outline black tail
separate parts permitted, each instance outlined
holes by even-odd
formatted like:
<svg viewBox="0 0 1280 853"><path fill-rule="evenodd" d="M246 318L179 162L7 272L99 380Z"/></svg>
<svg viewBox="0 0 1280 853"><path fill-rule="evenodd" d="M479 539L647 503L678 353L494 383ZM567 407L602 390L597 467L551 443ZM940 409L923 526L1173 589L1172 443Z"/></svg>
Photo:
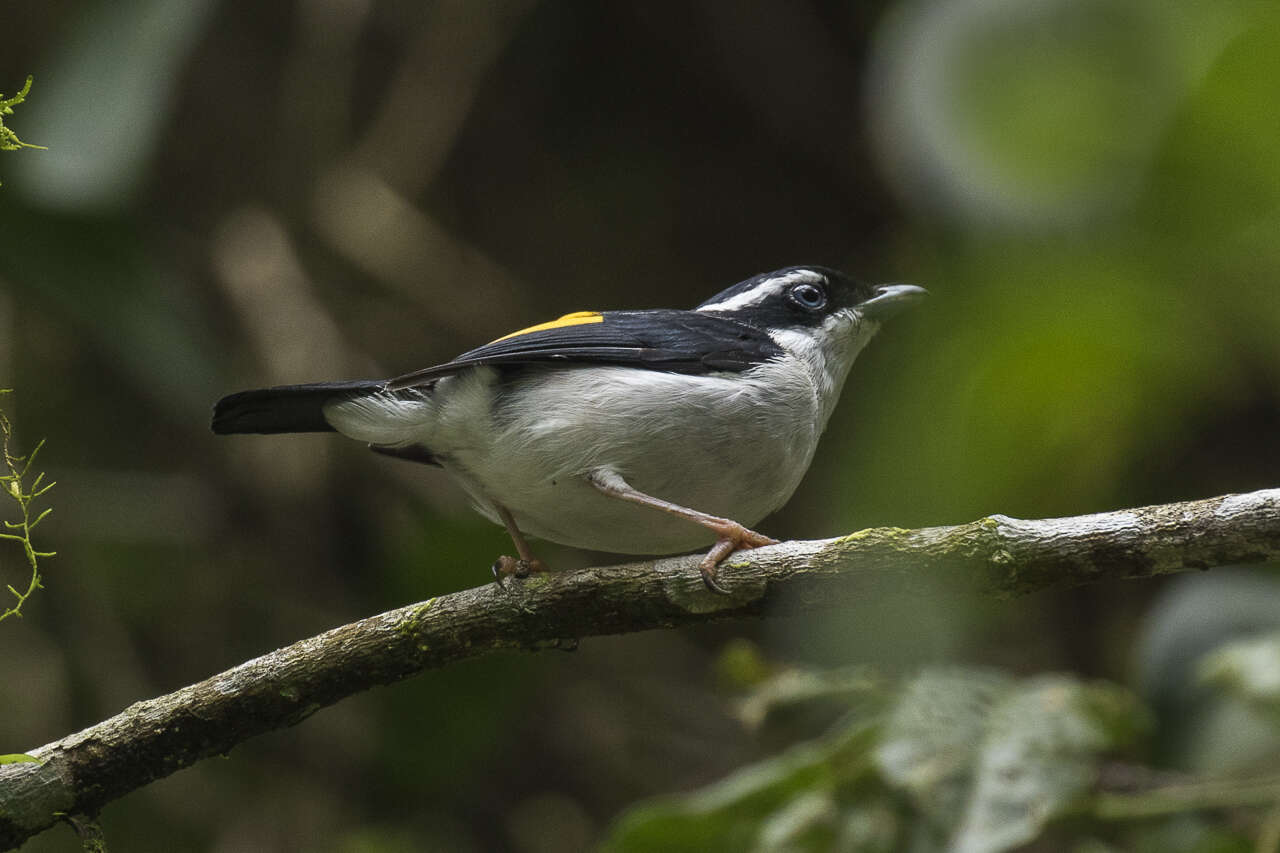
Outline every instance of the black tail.
<svg viewBox="0 0 1280 853"><path fill-rule="evenodd" d="M334 431L323 416L322 405L337 398L349 398L375 392L384 386L385 381L352 381L285 386L239 392L222 398L214 406L211 428L217 434L256 433L265 434Z"/></svg>

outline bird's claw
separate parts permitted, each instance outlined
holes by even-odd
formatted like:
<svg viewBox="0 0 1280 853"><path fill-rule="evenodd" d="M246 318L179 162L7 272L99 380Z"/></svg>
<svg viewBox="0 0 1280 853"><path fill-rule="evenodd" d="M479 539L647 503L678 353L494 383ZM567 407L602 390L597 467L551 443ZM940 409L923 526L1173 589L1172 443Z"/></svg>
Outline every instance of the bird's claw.
<svg viewBox="0 0 1280 853"><path fill-rule="evenodd" d="M704 585L713 593L728 595L729 591L717 579L718 564L736 550L745 549L752 549L769 545L778 544L777 540L749 529L735 522L716 530L720 537L700 563L699 568Z"/></svg>
<svg viewBox="0 0 1280 853"><path fill-rule="evenodd" d="M515 562L511 557L504 555L498 558L491 566L491 570L494 580L498 587L505 592L508 591L503 578L512 573L508 564Z"/></svg>
<svg viewBox="0 0 1280 853"><path fill-rule="evenodd" d="M699 566L701 576L704 584L708 590L714 593L726 595L730 594L728 590L718 582L716 575L717 566L715 564L707 565L705 563Z"/></svg>
<svg viewBox="0 0 1280 853"><path fill-rule="evenodd" d="M508 575L522 580L533 573L549 571L547 567L541 560L536 558L528 559L519 559L506 555L502 555L491 565L491 571L498 586L506 591L504 580Z"/></svg>

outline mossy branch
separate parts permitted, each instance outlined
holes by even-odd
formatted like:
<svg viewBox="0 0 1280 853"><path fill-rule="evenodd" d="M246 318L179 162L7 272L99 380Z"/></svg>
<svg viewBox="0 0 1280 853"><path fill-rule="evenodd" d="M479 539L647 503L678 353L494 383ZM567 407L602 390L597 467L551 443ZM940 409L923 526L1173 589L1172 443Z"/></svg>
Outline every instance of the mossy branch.
<svg viewBox="0 0 1280 853"><path fill-rule="evenodd" d="M714 595L704 588L693 557L670 558L511 580L506 592L492 584L444 596L343 626L271 653L163 697L136 703L108 720L29 752L41 762L0 766L0 849L17 845L67 815L88 814L139 787L207 757L221 755L255 735L297 723L319 709L355 693L494 650L552 648L565 639L683 625L719 619L795 614L810 615L864 595L870 579L886 576L907 583L914 577L945 575L1004 597L1048 588L1280 559L1280 488L1245 494L1069 518L1029 521L996 515L958 526L907 530L881 527L830 540L790 542L735 555L720 570L728 595Z"/></svg>
<svg viewBox="0 0 1280 853"><path fill-rule="evenodd" d="M18 543L23 552L29 571L26 589L20 590L11 584L6 585L13 598L12 603L0 613L0 622L12 616L20 616L22 607L35 591L43 587L39 563L41 559L54 556L56 552L37 550L32 539L33 530L53 511L47 507L37 512L34 508L35 501L44 496L56 483L44 481L44 472L37 473L28 485L27 480L37 455L44 444L42 439L26 456L17 456L11 451L12 425L4 412L0 409L0 453L3 457L3 471L0 475L0 488L19 506L19 521L4 520L0 540L9 540ZM10 389L0 389L0 395L10 393Z"/></svg>

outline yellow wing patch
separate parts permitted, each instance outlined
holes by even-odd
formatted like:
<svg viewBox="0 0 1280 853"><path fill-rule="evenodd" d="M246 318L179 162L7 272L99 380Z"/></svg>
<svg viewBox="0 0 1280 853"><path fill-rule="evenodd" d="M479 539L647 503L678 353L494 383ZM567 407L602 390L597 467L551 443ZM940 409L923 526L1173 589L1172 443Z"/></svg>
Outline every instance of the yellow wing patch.
<svg viewBox="0 0 1280 853"><path fill-rule="evenodd" d="M586 311L580 311L564 315L556 319L516 331L496 339L493 343L535 332L558 328L603 322L603 316L600 312Z"/></svg>

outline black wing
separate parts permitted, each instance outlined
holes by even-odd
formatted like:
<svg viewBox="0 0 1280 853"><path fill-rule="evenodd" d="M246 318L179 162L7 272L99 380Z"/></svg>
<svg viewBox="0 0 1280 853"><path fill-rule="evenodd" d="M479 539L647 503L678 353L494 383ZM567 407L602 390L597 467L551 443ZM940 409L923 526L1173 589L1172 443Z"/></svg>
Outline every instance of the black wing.
<svg viewBox="0 0 1280 853"><path fill-rule="evenodd" d="M450 362L394 378L386 384L389 391L421 385L472 366L487 365L497 366L553 362L624 365L662 371L695 374L726 371L739 372L784 354L780 346L762 329L717 315L681 310L584 312L510 335L461 355Z"/></svg>

